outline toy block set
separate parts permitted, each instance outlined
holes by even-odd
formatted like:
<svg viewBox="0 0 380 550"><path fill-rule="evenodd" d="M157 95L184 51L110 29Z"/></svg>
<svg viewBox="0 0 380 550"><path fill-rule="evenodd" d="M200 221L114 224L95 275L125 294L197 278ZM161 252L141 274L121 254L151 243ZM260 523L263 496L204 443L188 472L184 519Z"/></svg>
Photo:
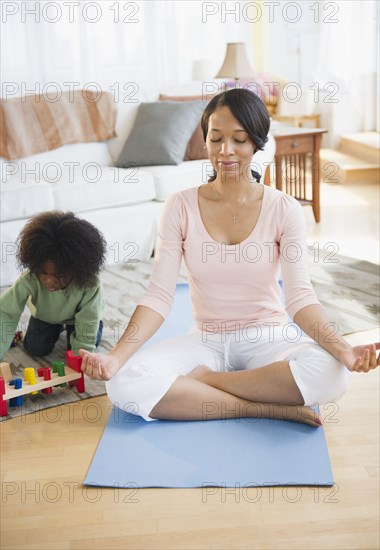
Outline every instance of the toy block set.
<svg viewBox="0 0 380 550"><path fill-rule="evenodd" d="M29 394L37 394L39 390L46 394L51 394L54 386L76 386L78 392L81 393L85 392L85 388L84 375L81 369L82 358L76 355L70 350L66 352L66 366L64 361L52 361L52 368L48 366L37 369L37 376L34 368L24 368L24 379L20 378L13 378L9 364L5 363L0 363L0 416L7 416L7 400L10 406L22 406L22 396Z"/></svg>

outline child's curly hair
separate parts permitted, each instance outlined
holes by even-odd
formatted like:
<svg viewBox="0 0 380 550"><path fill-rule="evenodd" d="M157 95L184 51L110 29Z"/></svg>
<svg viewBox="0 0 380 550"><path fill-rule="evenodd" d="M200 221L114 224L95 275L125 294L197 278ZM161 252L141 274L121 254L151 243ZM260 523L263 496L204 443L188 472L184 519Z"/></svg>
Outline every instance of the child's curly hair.
<svg viewBox="0 0 380 550"><path fill-rule="evenodd" d="M53 261L60 272L70 274L72 284L80 288L95 286L97 275L104 266L106 258L106 242L100 231L88 221L77 218L72 212L48 211L37 215L28 221L18 236L18 247L16 257L20 267L29 269L31 273L37 275L39 271L47 260Z"/></svg>

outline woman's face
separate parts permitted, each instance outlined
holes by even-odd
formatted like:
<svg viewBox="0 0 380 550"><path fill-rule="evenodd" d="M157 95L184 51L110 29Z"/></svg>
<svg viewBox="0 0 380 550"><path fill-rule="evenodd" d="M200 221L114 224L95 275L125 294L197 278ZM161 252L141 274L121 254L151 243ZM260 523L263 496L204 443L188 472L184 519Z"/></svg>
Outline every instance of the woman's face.
<svg viewBox="0 0 380 550"><path fill-rule="evenodd" d="M38 277L43 285L47 290L52 292L64 289L70 282L70 275L66 273L61 273L57 268L56 264L51 260L47 260L41 267L38 273Z"/></svg>
<svg viewBox="0 0 380 550"><path fill-rule="evenodd" d="M239 180L245 177L251 180L251 161L256 148L249 136L241 124L232 114L230 110L227 106L223 106L214 111L210 116L206 141L209 158L218 176L224 179L232 179Z"/></svg>

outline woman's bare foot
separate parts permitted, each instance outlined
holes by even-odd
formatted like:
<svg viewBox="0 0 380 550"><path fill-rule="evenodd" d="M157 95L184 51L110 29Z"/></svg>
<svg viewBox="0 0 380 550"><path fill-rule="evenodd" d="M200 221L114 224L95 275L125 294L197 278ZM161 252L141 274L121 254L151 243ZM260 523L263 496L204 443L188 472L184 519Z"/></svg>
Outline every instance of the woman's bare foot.
<svg viewBox="0 0 380 550"><path fill-rule="evenodd" d="M293 405L271 404L274 407L273 412L273 418L303 423L307 424L314 427L322 427L322 421L319 415L311 407L302 405Z"/></svg>
<svg viewBox="0 0 380 550"><path fill-rule="evenodd" d="M252 407L248 404L245 408L244 417L270 418L304 423L315 427L319 427L322 425L322 421L318 414L309 406L299 405L287 405L275 403L262 403L252 402ZM204 365L200 365L192 370L187 376L197 380L206 384L215 373L216 372Z"/></svg>

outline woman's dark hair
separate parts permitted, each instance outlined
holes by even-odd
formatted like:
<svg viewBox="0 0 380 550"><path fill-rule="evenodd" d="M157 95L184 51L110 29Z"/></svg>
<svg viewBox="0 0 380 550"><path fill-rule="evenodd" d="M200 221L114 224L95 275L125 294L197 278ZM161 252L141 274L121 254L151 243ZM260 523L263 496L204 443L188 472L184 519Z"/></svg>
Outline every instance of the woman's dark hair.
<svg viewBox="0 0 380 550"><path fill-rule="evenodd" d="M70 274L71 283L80 288L95 286L97 275L104 266L106 255L106 242L100 231L90 223L82 219L76 218L72 212L48 211L35 216L27 222L18 237L17 261L20 267L28 268L32 274L37 275L46 261L50 260L55 263L59 272Z"/></svg>
<svg viewBox="0 0 380 550"><path fill-rule="evenodd" d="M202 115L201 124L204 140L206 141L210 116L220 107L227 106L230 110L232 114L240 123L256 147L256 151L264 149L265 144L268 140L268 134L270 126L270 117L267 108L257 94L245 88L238 88L223 92L213 97L206 107ZM253 177L259 181L261 177L259 173L251 170ZM214 181L216 177L215 169L213 175L209 178L209 182Z"/></svg>

